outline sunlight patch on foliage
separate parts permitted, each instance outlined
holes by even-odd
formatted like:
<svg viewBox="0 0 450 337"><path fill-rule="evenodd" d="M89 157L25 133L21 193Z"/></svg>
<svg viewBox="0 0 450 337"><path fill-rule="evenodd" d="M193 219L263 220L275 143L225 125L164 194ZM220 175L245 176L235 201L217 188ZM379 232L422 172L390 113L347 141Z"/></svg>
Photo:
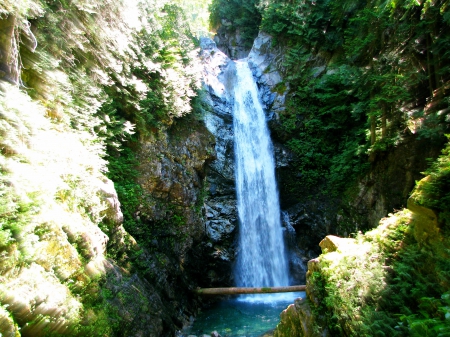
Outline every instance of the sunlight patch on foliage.
<svg viewBox="0 0 450 337"><path fill-rule="evenodd" d="M105 162L102 157L104 149L89 132L72 130L63 124L55 124L46 117L46 110L41 104L34 102L16 87L3 83L0 94L0 106L3 110L0 117L1 133L0 144L2 151L0 158L1 169L0 190L0 276L2 280L0 290L0 302L16 308L13 312L14 318L18 310L29 310L29 316L36 318L25 330L40 336L43 327L61 333L78 323L83 315L81 299L72 294L73 289L83 288L90 282L88 277L83 275L83 264L88 264L92 256L91 247L101 235L97 225L101 220L105 206L98 193L104 180ZM89 273L94 276L98 265L101 269L101 262L95 262ZM39 292L41 299L35 297ZM105 260L99 249L100 257ZM29 284L34 279L35 285ZM39 305L33 306L35 300Z"/></svg>

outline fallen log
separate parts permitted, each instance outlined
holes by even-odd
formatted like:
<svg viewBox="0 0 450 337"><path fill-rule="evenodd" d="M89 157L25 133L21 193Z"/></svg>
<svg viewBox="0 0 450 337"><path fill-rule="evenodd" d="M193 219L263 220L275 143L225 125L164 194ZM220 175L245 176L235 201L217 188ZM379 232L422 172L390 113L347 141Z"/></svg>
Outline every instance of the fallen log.
<svg viewBox="0 0 450 337"><path fill-rule="evenodd" d="M279 293L285 292L289 292L306 291L306 285L297 285L293 286L273 287L237 287L215 288L197 288L195 291L196 294L201 295L229 295L252 294Z"/></svg>

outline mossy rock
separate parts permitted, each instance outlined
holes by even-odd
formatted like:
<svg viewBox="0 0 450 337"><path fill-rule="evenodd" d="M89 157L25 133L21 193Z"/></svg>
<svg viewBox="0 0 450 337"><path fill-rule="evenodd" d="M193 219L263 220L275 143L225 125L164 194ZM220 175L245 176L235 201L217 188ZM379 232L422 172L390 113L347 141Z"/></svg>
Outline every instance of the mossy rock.
<svg viewBox="0 0 450 337"><path fill-rule="evenodd" d="M439 239L439 230L438 217L434 211L428 208L422 206L418 204L415 198L412 197L408 199L407 206L409 210L413 213L412 219L412 223L414 226L414 237L419 244L431 244Z"/></svg>
<svg viewBox="0 0 450 337"><path fill-rule="evenodd" d="M314 316L308 299L299 298L280 314L280 321L275 330L273 336L276 337L316 337L320 335L314 330Z"/></svg>
<svg viewBox="0 0 450 337"><path fill-rule="evenodd" d="M327 235L319 244L324 254L332 252L339 251L343 252L347 250L353 248L356 243L355 239L349 238L342 238L332 235Z"/></svg>

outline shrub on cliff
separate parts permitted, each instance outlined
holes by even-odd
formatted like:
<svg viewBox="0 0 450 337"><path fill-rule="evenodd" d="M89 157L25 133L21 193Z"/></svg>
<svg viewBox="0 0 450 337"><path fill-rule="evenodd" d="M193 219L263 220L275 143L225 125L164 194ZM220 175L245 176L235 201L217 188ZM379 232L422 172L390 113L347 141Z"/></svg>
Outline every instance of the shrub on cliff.
<svg viewBox="0 0 450 337"><path fill-rule="evenodd" d="M276 132L297 155L296 167L300 183L292 183L292 190L297 190L300 195L317 193L317 185L321 192L339 194L366 172L368 159L374 161L378 155L382 156L413 134L433 140L441 140L448 127L448 106L449 54L450 40L448 35L450 7L446 1L363 1L267 1L262 13L261 29L273 36L274 40L286 49L283 63L279 66L284 72L284 79L289 83L290 93Z"/></svg>
<svg viewBox="0 0 450 337"><path fill-rule="evenodd" d="M260 10L258 7L260 0L233 0L229 1L221 0L212 0L210 7L209 5L210 17L209 19L212 29L216 29L224 23L227 29L234 33L234 32L239 31L244 44L247 47L251 47L255 38L258 34L261 17Z"/></svg>
<svg viewBox="0 0 450 337"><path fill-rule="evenodd" d="M318 259L318 267L309 272L310 296L315 304L316 322L320 330L326 328L334 335L357 336L438 336L442 337L450 335L450 242L448 220L449 204L445 202L448 195L448 182L449 144L441 157L426 171L429 175L418 183L416 188L408 203L408 208L381 220L379 227L369 232L357 236L353 245L345 245L332 252L325 251Z"/></svg>

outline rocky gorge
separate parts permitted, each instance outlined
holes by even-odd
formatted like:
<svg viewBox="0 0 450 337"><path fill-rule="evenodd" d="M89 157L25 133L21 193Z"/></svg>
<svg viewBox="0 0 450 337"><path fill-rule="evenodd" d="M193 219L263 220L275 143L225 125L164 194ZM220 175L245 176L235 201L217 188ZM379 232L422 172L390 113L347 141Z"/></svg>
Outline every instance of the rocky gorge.
<svg viewBox="0 0 450 337"><path fill-rule="evenodd" d="M401 220L401 216L391 215L392 211L408 207L413 212L428 214L429 210L413 208L414 203L409 197L417 181L422 178L430 160L438 157L443 145L442 139L436 138L431 142L417 135L417 130L414 125L408 128L397 145L389 151L382 151L369 157L369 170L350 186L341 197L325 196L318 193L311 198L310 190L303 195L292 189L292 177L301 178L301 174L296 172L295 163L297 156L286 144L289 140L283 130L282 121L286 108L285 102L292 99L285 58L289 48L281 43L274 43L270 35L260 31L248 55L248 61L260 91L260 98L266 110L266 118L272 130L277 167L277 175L286 236L290 249L290 265L296 281L304 281L306 272L307 298L298 300L281 315L281 322L273 336L323 336L331 333L322 315L317 316L317 310L325 310L321 303L324 299L323 283L317 283L317 277L323 277L334 286L329 267L330 262L320 262L321 268L314 267L318 264L316 257L320 255L323 261L328 257L347 260L346 253L347 246L351 247L353 243L343 240L339 246L327 247L326 242L333 240L330 234L346 237L351 233L356 233L380 226L375 232L389 236ZM231 33L230 24L226 24L224 29L219 31L215 41L221 50L233 59L241 58L246 47L239 44L240 38L238 29L235 36ZM319 53L308 61L313 78L319 78L333 74L333 56L324 57ZM408 223L411 228L421 227L418 215L413 215L413 221ZM349 328L344 332L331 332L352 335L357 331ZM358 239L370 241L374 234L370 231L366 236ZM430 231L435 232L443 226L435 223ZM383 243L378 243L383 247L371 249L379 249L385 254ZM433 109L433 103L429 103L425 109ZM382 224L390 222L392 225L385 228ZM304 266L309 259L307 272ZM385 274L381 279L390 279ZM344 317L341 324L347 324ZM417 243L422 240L416 236Z"/></svg>
<svg viewBox="0 0 450 337"><path fill-rule="evenodd" d="M278 27L288 24L281 20L269 27L270 16L283 10L282 4L268 4L265 20L249 44L248 32L231 18L222 16L215 39L199 39L199 50L194 47L179 8L171 2L141 1L140 5L73 2L32 1L23 8L10 1L0 5L0 139L1 150L0 213L0 335L5 336L101 335L110 336L180 336L182 327L191 324L200 310L212 301L195 295L195 288L234 286L233 267L241 248L236 244L239 225L236 203L231 85L234 59L246 57L256 81L273 142L284 236L289 252L290 283L307 284L307 297L292 304L283 312L274 336L337 336L412 335L430 329L445 337L448 312L447 228L446 183L444 172L448 150L438 157L444 147L448 108L448 82L440 70L446 59L433 65L437 74L425 99L422 81L415 100L381 100L377 87L368 95L357 91L365 86L355 84L378 59L374 57L369 65L358 63L353 70L339 59L344 52L339 46L298 44L296 38ZM291 13L312 13L303 23L323 9L314 3ZM324 34L345 21L323 21L318 30ZM397 295L412 288L412 306ZM416 38L418 45L441 40L436 27L434 39ZM393 307L402 308L400 323L390 316ZM335 115L329 116L344 101L349 103ZM327 156L335 166L323 170ZM345 135L341 128L357 131ZM380 88L392 82L386 77ZM415 92L412 83L403 87ZM424 64L423 52L416 58ZM357 105L369 98L371 104ZM339 120L345 114L354 119Z"/></svg>

